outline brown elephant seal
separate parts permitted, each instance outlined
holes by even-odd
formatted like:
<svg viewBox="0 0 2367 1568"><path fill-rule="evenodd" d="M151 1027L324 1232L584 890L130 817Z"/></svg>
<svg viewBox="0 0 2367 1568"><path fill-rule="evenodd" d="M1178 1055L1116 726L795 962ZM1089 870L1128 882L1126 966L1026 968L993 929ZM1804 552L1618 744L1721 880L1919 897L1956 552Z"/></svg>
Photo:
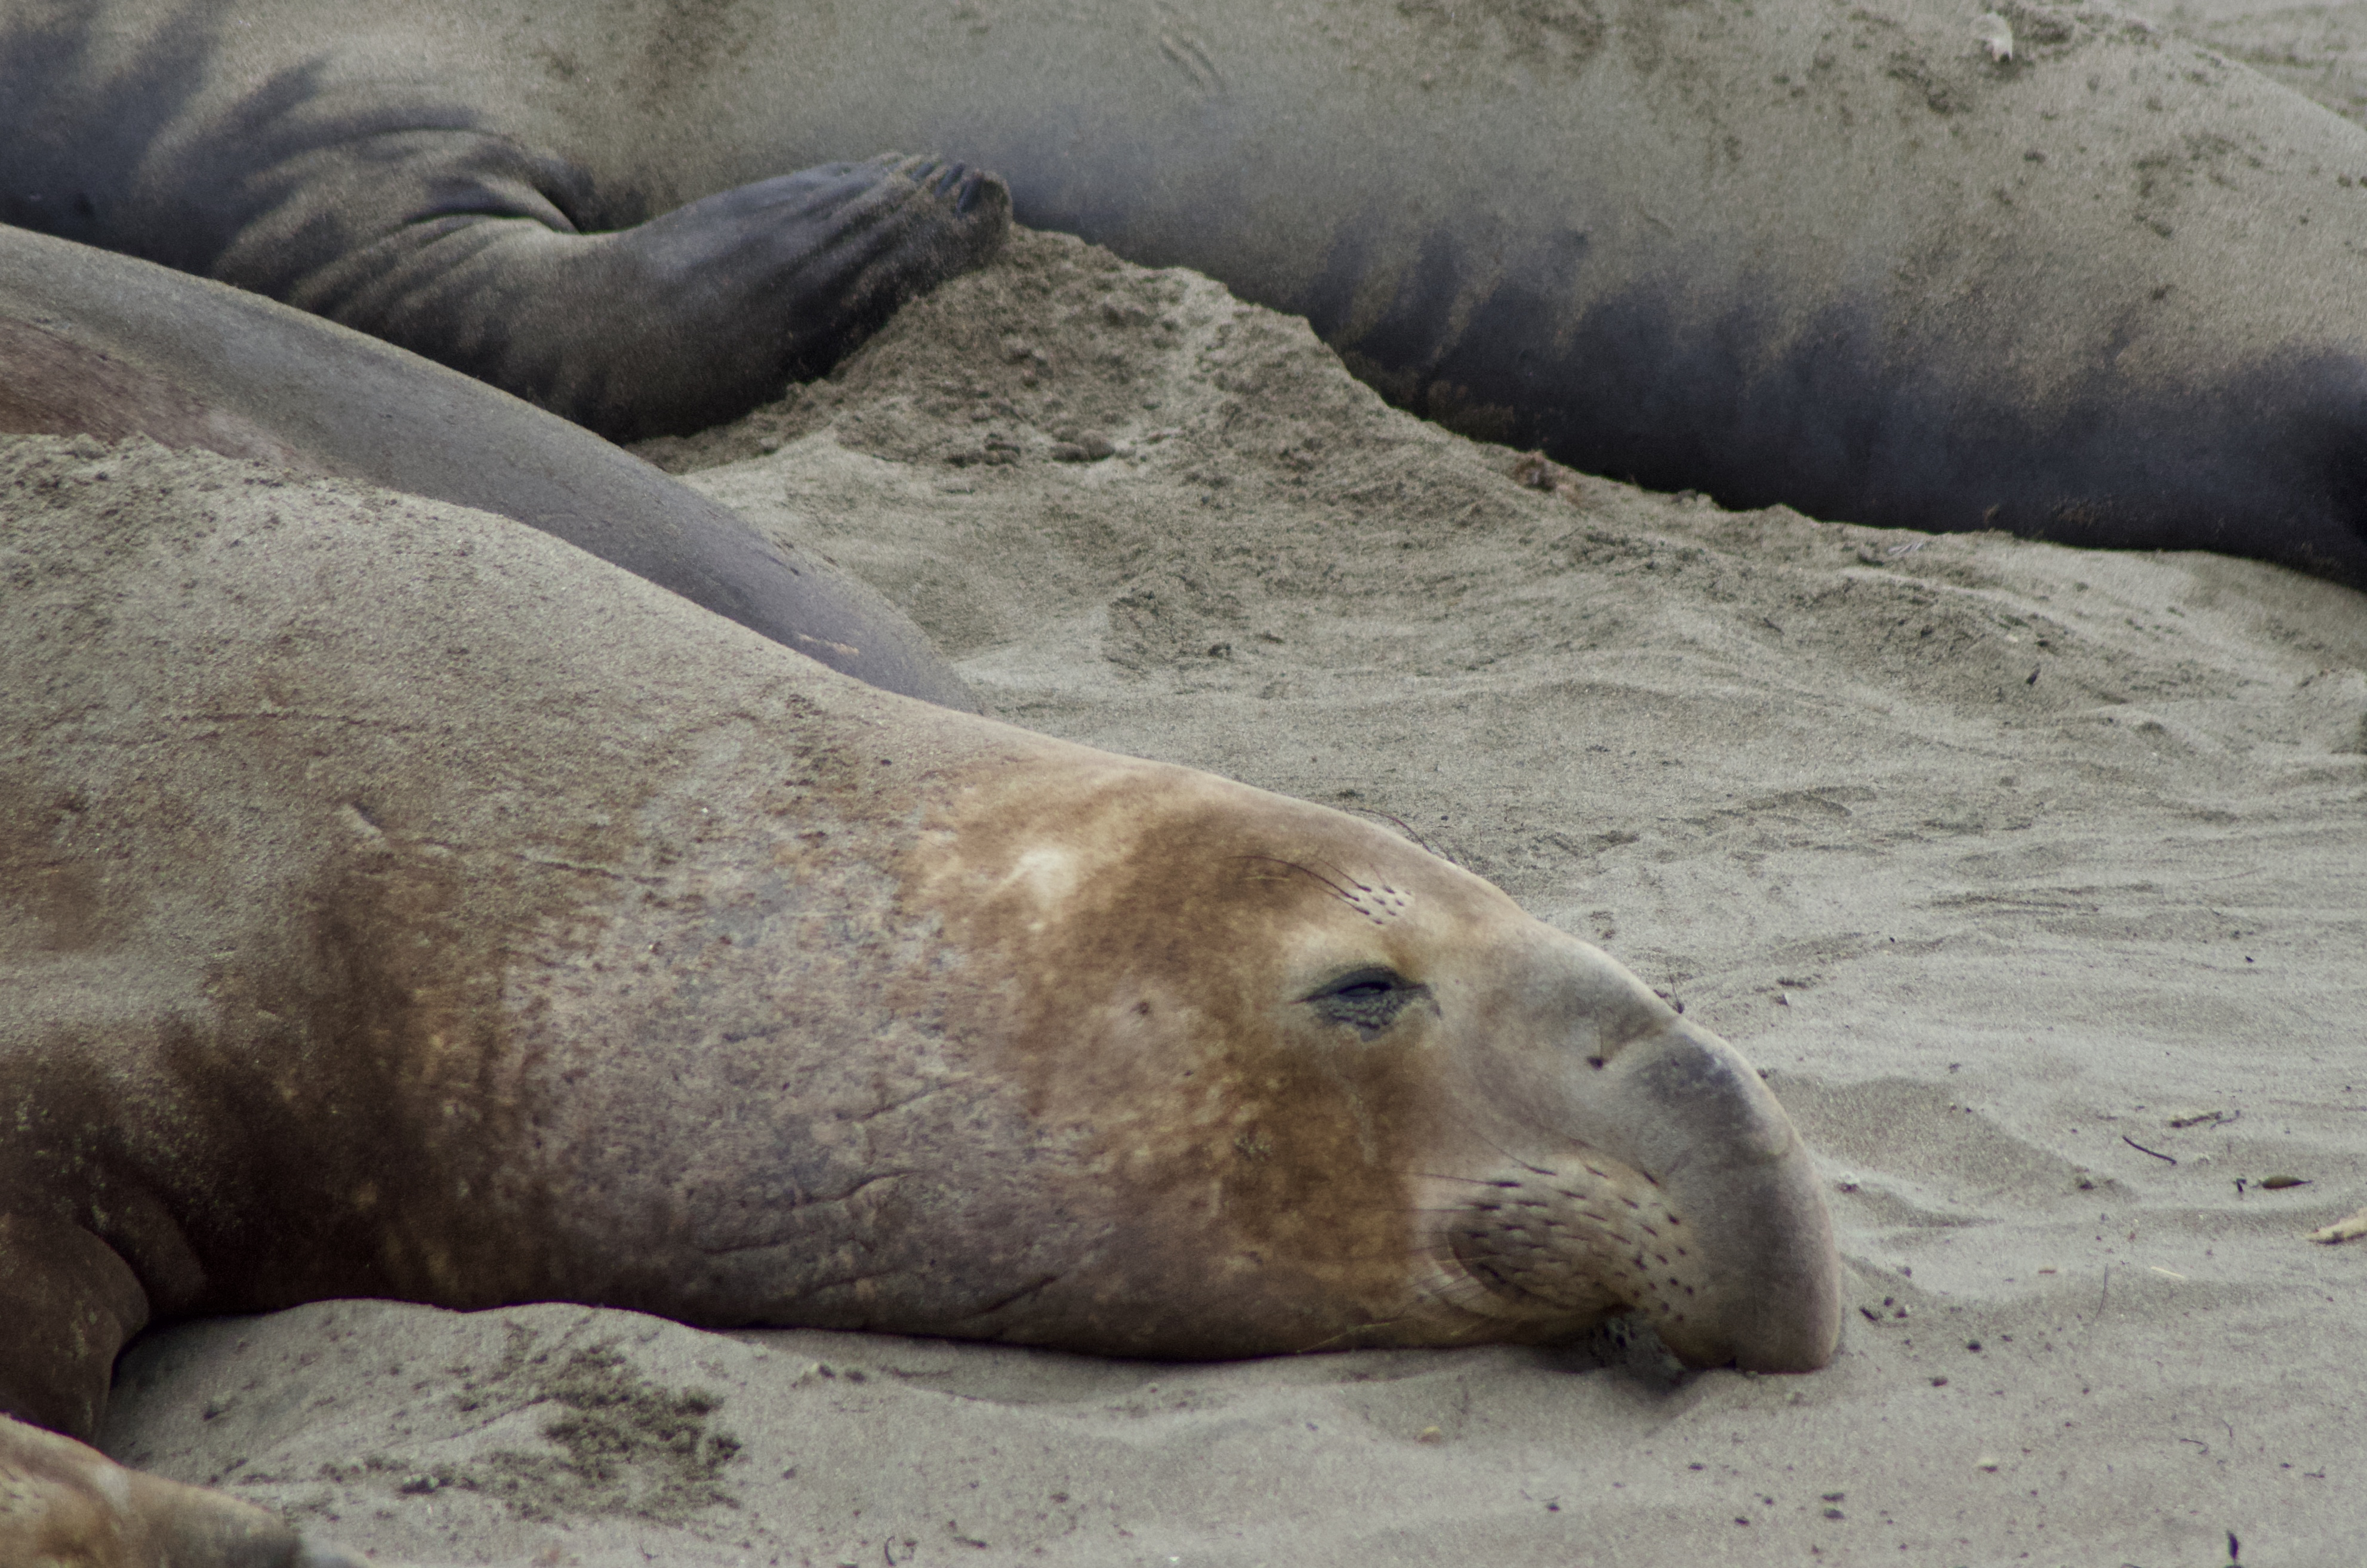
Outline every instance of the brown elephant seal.
<svg viewBox="0 0 2367 1568"><path fill-rule="evenodd" d="M135 459L28 441L0 455L0 881L17 891L0 921L0 1405L24 1425L0 1425L0 1561L61 1538L102 1562L284 1562L296 1545L112 1551L104 1541L245 1528L254 1517L209 1494L142 1486L69 1438L93 1431L118 1347L147 1324L362 1294L471 1308L549 1299L629 1306L701 1324L855 1327L1172 1358L1568 1338L1617 1310L1638 1312L1689 1361L1806 1370L1827 1361L1838 1335L1839 1266L1811 1158L1752 1069L1598 951L1533 919L1489 884L1361 820L1179 767L1098 753L859 685L514 522L380 494L324 490L300 514L272 472L192 454L161 484Z"/></svg>
<svg viewBox="0 0 2367 1568"><path fill-rule="evenodd" d="M1210 0L1082 7L1059 0L826 6L810 0L627 1L596 6L422 0L363 18L322 0L0 0L0 217L230 279L389 336L611 432L705 423L821 362L775 305L775 274L817 233L806 196L766 197L782 170L903 146L935 145L1005 177L1021 221L1080 233L1138 263L1195 267L1258 302L1307 316L1360 373L1409 407L1597 472L1846 521L1931 528L2006 528L2074 544L2237 551L2367 582L2367 318L2355 286L2367 232L2367 132L2242 67L2102 4L1962 6L1937 0L1760 0L1756 5ZM974 254L941 198L912 198L934 242ZM826 250L844 237L834 208L818 221Z"/></svg>
<svg viewBox="0 0 2367 1568"><path fill-rule="evenodd" d="M257 296L137 260L0 226L0 432L145 436L163 444L269 461L301 473L348 478L500 514L539 528L858 679L909 696L970 710L976 703L923 632L875 590L817 556L763 538L733 514L596 437L490 387L388 345Z"/></svg>

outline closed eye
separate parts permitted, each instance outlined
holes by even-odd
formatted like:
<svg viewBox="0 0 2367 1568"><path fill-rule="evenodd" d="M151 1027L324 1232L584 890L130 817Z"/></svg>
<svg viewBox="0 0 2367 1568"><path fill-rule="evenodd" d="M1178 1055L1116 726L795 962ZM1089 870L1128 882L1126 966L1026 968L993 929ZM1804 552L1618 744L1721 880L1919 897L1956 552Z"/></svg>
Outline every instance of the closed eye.
<svg viewBox="0 0 2367 1568"><path fill-rule="evenodd" d="M1324 1021L1353 1027L1365 1039L1373 1038L1387 1028L1409 1005L1429 997L1428 987L1410 983L1390 969L1375 966L1356 969L1326 983L1303 999Z"/></svg>

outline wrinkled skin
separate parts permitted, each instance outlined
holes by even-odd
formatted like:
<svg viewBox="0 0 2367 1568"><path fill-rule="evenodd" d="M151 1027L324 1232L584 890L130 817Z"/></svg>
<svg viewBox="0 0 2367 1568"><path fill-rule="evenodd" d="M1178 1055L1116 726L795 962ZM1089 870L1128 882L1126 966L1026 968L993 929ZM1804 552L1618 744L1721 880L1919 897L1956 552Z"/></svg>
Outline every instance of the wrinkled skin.
<svg viewBox="0 0 2367 1568"><path fill-rule="evenodd" d="M1177 1358L1571 1337L1616 1311L1638 1312L1688 1361L1794 1371L1823 1365L1838 1335L1838 1262L1809 1155L1754 1072L1596 950L1534 921L1487 883L1365 822L1181 768L1100 754L858 686L549 539L496 518L324 497L287 524L248 483L58 511L35 476L6 489L11 614L0 619L0 726L23 740L0 767L0 879L29 892L0 928L0 1118L26 1131L0 1147L0 1561L62 1530L103 1564L280 1563L300 1548L230 1503L130 1477L86 1450L122 1341L172 1318L368 1294L470 1308L542 1299L615 1304L701 1324L857 1327ZM165 1550L175 1528L243 1544Z"/></svg>

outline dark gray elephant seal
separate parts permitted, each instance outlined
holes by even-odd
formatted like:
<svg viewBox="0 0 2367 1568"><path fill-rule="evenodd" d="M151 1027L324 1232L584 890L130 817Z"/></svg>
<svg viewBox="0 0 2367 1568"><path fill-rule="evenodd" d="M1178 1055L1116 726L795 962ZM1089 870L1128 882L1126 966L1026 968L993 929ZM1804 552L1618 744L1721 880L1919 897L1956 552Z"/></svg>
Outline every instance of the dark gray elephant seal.
<svg viewBox="0 0 2367 1568"><path fill-rule="evenodd" d="M250 289L413 349L619 440L710 426L830 365L910 296L991 256L1008 231L1008 197L998 181L957 164L888 154L767 176L681 206L553 154L548 140L513 136L506 114L476 101L517 85L504 62L477 51L509 46L405 7L368 19L347 10L309 44L285 54L284 17L239 3L163 8L82 0L6 0L0 33L0 221L142 257ZM646 116L663 122L670 108L634 91ZM638 62L663 73L663 52ZM466 60L465 82L442 68Z"/></svg>
<svg viewBox="0 0 2367 1568"><path fill-rule="evenodd" d="M1495 888L1363 821L1185 769L1094 752L858 685L542 535L492 517L329 491L299 513L241 465L166 489L123 453L78 464L64 443L6 454L0 499L0 1562L55 1537L105 1564L284 1562L293 1542L236 1504L124 1473L87 1449L118 1347L146 1324L364 1294L472 1308L546 1299L620 1305L710 1325L810 1324L1180 1358L1567 1337L1625 1308L1692 1362L1797 1370L1824 1364L1838 1335L1838 1265L1812 1160L1750 1067L1599 952L1528 917ZM254 1555L193 1546L254 1526Z"/></svg>
<svg viewBox="0 0 2367 1568"><path fill-rule="evenodd" d="M130 437L265 460L305 473L349 478L496 513L533 526L849 675L898 693L970 710L976 703L923 631L870 587L817 558L767 541L728 511L599 438L475 381L273 301L136 260L0 227L0 431Z"/></svg>
<svg viewBox="0 0 2367 1568"><path fill-rule="evenodd" d="M926 143L1002 172L1026 222L1077 232L1138 262L1195 266L1260 302L1307 314L1363 375L1415 409L1603 473L1862 522L1942 528L2002 528L2079 544L2233 551L2367 583L2367 316L2355 286L2367 232L2367 132L2248 71L2101 5L2005 5L2011 55L1976 6L1929 0L1775 0L1734 4L1192 0L1081 6L1055 0L827 6L791 0L552 6L506 0L412 4L366 18L319 0L0 0L0 214L257 287L470 368L604 428L654 428L717 415L808 360L753 302L767 271L764 182L797 166ZM572 233L681 209L615 241Z"/></svg>

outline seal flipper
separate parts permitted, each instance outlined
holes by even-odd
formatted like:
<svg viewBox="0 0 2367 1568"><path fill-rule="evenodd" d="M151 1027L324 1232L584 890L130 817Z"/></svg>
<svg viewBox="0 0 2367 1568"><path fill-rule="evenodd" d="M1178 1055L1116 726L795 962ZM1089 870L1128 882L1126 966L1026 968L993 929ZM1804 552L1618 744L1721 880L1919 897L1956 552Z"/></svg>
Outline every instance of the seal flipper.
<svg viewBox="0 0 2367 1568"><path fill-rule="evenodd" d="M957 164L889 153L861 164L833 164L727 189L631 227L602 232L588 179L572 166L482 131L449 126L379 131L300 152L257 182L277 193L202 271L393 343L487 381L617 441L694 431L737 416L790 382L825 372L908 300L991 258L1009 233L1010 197L999 178Z"/></svg>
<svg viewBox="0 0 2367 1568"><path fill-rule="evenodd" d="M222 102L202 95L222 47L201 17L184 17L142 46L132 62L108 64L95 19L12 29L0 58L0 221L212 278L330 318L469 373L615 439L690 431L735 416L798 378L821 374L907 299L991 258L1009 232L1010 197L999 178L957 165L894 155L817 167L718 192L651 219L646 199L614 180L604 189L577 164L504 133L482 110L413 84L353 74L371 67L336 53L277 72Z"/></svg>
<svg viewBox="0 0 2367 1568"><path fill-rule="evenodd" d="M93 1233L62 1221L0 1213L0 1319L10 1326L0 1341L0 1564L74 1563L109 1568L354 1568L353 1560L326 1548L309 1546L275 1516L232 1497L126 1470L78 1439L93 1436L104 1407L115 1355L149 1316L149 1300L130 1265Z"/></svg>
<svg viewBox="0 0 2367 1568"><path fill-rule="evenodd" d="M152 1302L132 1267L105 1241L77 1223L19 1212L0 1212L0 1319L10 1325L0 1348L0 1413L85 1438L95 1433L103 1412L115 1358L125 1343L149 1322ZM28 1184L12 1168L8 1187L21 1192Z"/></svg>
<svg viewBox="0 0 2367 1568"><path fill-rule="evenodd" d="M71 1563L82 1568L365 1568L357 1558L305 1540L274 1514L225 1494L129 1470L79 1441L0 1416L0 1563L19 1564Z"/></svg>
<svg viewBox="0 0 2367 1568"><path fill-rule="evenodd" d="M442 216L413 222L289 288L286 301L444 362L617 440L689 432L730 419L797 381L824 373L908 299L991 257L1008 233L1009 199L999 180L957 165L889 155L861 164L828 165L729 189L620 232L579 235L534 220Z"/></svg>

